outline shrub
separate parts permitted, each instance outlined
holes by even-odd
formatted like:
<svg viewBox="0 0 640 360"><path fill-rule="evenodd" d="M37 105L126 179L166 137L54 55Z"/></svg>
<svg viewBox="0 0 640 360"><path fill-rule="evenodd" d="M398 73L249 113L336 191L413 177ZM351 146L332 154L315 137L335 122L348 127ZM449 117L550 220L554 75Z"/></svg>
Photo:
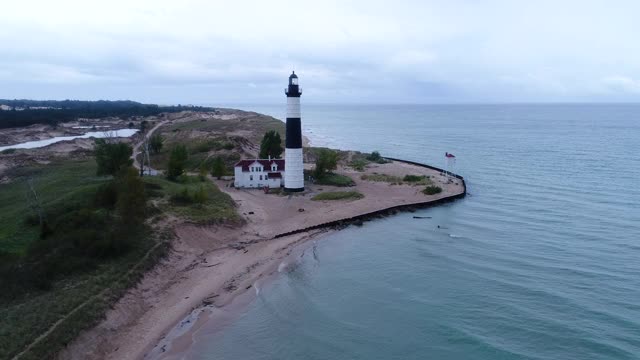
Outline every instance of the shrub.
<svg viewBox="0 0 640 360"><path fill-rule="evenodd" d="M324 192L312 197L312 200L318 201L329 200L345 200L349 199L354 200L360 199L364 197L362 193L355 191L337 191L335 192Z"/></svg>
<svg viewBox="0 0 640 360"><path fill-rule="evenodd" d="M412 175L405 175L405 178L404 176L403 181L408 182L418 182L423 180L427 177L426 176Z"/></svg>
<svg viewBox="0 0 640 360"><path fill-rule="evenodd" d="M117 201L118 194L115 182L108 182L98 188L94 196L93 202L94 206L98 207L102 207L106 208L113 209Z"/></svg>
<svg viewBox="0 0 640 360"><path fill-rule="evenodd" d="M427 186L422 192L427 195L433 195L442 192L442 188L438 187L440 186L431 185L429 186Z"/></svg>
<svg viewBox="0 0 640 360"><path fill-rule="evenodd" d="M224 160L220 157L216 157L213 161L211 172L211 175L219 179L222 175L223 177L226 171L226 168Z"/></svg>
<svg viewBox="0 0 640 360"><path fill-rule="evenodd" d="M368 161L364 159L360 158L361 159L355 159L350 162L349 166L351 167L357 171L364 171L365 168L368 163Z"/></svg>
<svg viewBox="0 0 640 360"><path fill-rule="evenodd" d="M318 178L315 181L315 183L321 185L326 185L342 187L353 186L356 184L350 177L343 175L332 173L327 173Z"/></svg>
<svg viewBox="0 0 640 360"><path fill-rule="evenodd" d="M374 151L365 158L368 160L376 163L383 164L388 162L388 161L382 157L378 151Z"/></svg>
<svg viewBox="0 0 640 360"><path fill-rule="evenodd" d="M185 205L192 204L194 201L187 188L185 188L180 192L171 196L170 199L171 202L176 205Z"/></svg>
<svg viewBox="0 0 640 360"><path fill-rule="evenodd" d="M202 186L200 186L195 192L193 196L193 202L197 203L198 204L204 204L208 199L208 195L206 189Z"/></svg>
<svg viewBox="0 0 640 360"><path fill-rule="evenodd" d="M170 180L174 180L183 174L186 161L187 161L188 157L187 148L183 145L176 145L171 152L168 165L167 172L167 176Z"/></svg>
<svg viewBox="0 0 640 360"><path fill-rule="evenodd" d="M338 152L327 149L319 149L317 154L315 170L314 171L314 176L319 179L320 178L327 173L337 168Z"/></svg>
<svg viewBox="0 0 640 360"><path fill-rule="evenodd" d="M114 175L122 169L130 166L134 163L131 158L133 151L132 147L130 145L123 143L111 143L104 139L97 139L95 142L95 157L97 165L97 175Z"/></svg>
<svg viewBox="0 0 640 360"><path fill-rule="evenodd" d="M7 149L3 150L0 153L4 155L12 154L15 153L16 149L12 148Z"/></svg>
<svg viewBox="0 0 640 360"><path fill-rule="evenodd" d="M164 138L159 134L154 134L149 140L149 147L152 153L158 154L161 150L163 146L164 140Z"/></svg>

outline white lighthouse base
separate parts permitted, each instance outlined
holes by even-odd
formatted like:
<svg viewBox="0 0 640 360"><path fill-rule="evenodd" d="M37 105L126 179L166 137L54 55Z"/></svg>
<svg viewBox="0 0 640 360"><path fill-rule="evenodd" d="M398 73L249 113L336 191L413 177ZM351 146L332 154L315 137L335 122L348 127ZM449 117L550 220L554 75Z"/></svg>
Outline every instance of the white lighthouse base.
<svg viewBox="0 0 640 360"><path fill-rule="evenodd" d="M285 151L285 166L284 183L285 191L295 192L304 191L304 178L303 155L302 148L294 148L296 149L287 148Z"/></svg>

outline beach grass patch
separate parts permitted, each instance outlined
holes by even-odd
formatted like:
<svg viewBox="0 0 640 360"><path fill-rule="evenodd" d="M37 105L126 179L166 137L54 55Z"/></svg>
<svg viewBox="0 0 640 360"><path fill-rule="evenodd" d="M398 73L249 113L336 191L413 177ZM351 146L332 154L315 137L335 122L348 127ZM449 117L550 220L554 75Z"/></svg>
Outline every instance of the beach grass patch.
<svg viewBox="0 0 640 360"><path fill-rule="evenodd" d="M314 196L311 200L317 201L332 200L354 200L361 199L365 196L361 193L356 191L336 191L334 192L324 192Z"/></svg>
<svg viewBox="0 0 640 360"><path fill-rule="evenodd" d="M434 195L442 192L442 188L438 186L432 185L428 186L427 186L422 192L427 195Z"/></svg>
<svg viewBox="0 0 640 360"><path fill-rule="evenodd" d="M174 215L199 224L207 224L220 223L230 221L236 221L240 219L236 211L236 205L229 195L221 191L214 183L207 179L203 181L197 176L186 176L184 175L179 178L180 182L174 182L162 177L146 177L144 180L148 185L154 187L154 194L159 197L158 205L162 211L168 212Z"/></svg>
<svg viewBox="0 0 640 360"><path fill-rule="evenodd" d="M406 175L403 179L404 182L410 183L414 185L432 185L432 182L429 176L423 175Z"/></svg>
<svg viewBox="0 0 640 360"><path fill-rule="evenodd" d="M357 171L361 172L365 170L369 162L366 159L362 158L354 158L349 164L350 167Z"/></svg>
<svg viewBox="0 0 640 360"><path fill-rule="evenodd" d="M356 185L353 179L348 176L334 173L326 173L322 177L315 179L315 183L319 185L327 185L341 187L347 187Z"/></svg>
<svg viewBox="0 0 640 360"><path fill-rule="evenodd" d="M366 158L367 160L375 163L382 164L389 163L390 161L382 157L378 151L373 151L372 153L366 156Z"/></svg>
<svg viewBox="0 0 640 360"><path fill-rule="evenodd" d="M363 174L361 177L362 180L377 182L385 182L389 183L393 185L399 184L400 186L403 182L403 179L399 177L385 174L374 173L372 174Z"/></svg>

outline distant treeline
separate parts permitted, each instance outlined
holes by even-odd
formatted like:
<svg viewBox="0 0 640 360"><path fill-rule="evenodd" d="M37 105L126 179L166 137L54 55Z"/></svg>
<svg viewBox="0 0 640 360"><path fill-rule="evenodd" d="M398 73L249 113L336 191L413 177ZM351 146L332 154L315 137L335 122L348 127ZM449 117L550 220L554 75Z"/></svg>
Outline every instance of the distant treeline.
<svg viewBox="0 0 640 360"><path fill-rule="evenodd" d="M58 101L48 100L44 101L34 100L8 100L0 99L0 105L5 105L11 108L10 110L0 110L0 128L21 127L37 124L55 125L62 122L73 121L79 118L87 118L92 119L108 117L118 117L126 119L138 116L153 116L165 112L177 112L186 110L205 111L213 111L213 108L186 106L160 106L153 104L144 104L132 101L86 101L70 100Z"/></svg>

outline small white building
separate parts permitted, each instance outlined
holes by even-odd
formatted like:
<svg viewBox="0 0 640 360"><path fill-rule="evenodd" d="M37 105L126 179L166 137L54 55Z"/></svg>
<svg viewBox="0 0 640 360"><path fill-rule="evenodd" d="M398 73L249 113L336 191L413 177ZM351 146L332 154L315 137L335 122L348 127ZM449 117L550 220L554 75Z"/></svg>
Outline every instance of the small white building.
<svg viewBox="0 0 640 360"><path fill-rule="evenodd" d="M235 164L234 169L234 176L235 174L234 185L237 188L261 188L265 187L272 188L279 188L284 186L285 159L255 159L253 160L242 160Z"/></svg>

